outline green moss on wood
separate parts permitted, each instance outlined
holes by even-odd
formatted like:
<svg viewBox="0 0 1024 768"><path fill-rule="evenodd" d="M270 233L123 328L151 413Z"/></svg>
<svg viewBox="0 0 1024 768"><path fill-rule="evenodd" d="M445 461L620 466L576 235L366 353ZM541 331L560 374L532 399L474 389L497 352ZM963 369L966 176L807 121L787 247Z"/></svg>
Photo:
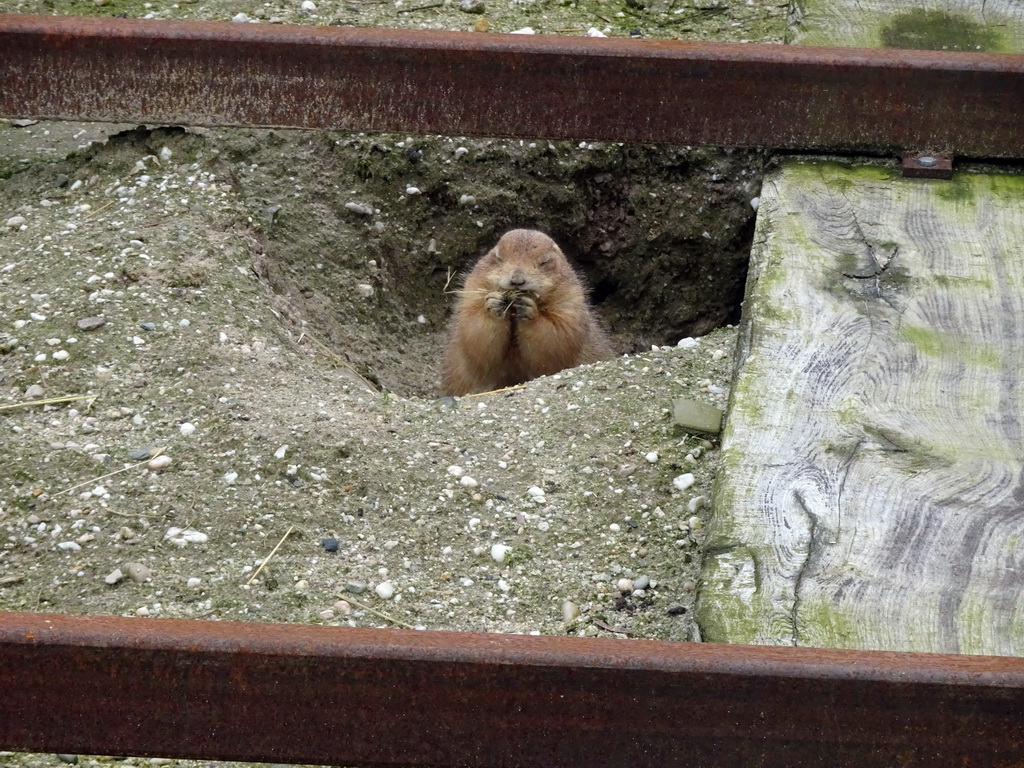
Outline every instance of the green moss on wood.
<svg viewBox="0 0 1024 768"><path fill-rule="evenodd" d="M696 606L696 617L705 641L752 644L758 641L763 629L760 622L768 612L759 588L757 562L753 551L745 547L738 547L727 551L711 552L706 553L702 575L703 590Z"/></svg>
<svg viewBox="0 0 1024 768"><path fill-rule="evenodd" d="M958 174L951 180L945 181L936 185L936 194L939 199L961 205L974 204L976 197L975 186L977 182L974 174Z"/></svg>
<svg viewBox="0 0 1024 768"><path fill-rule="evenodd" d="M934 9L916 8L900 11L900 4L892 3L886 8L867 8L848 0L797 0L802 17L800 23L791 29L788 41L803 45L816 45L938 50L978 52L1019 53L1024 51L1024 34L1019 19L1009 7L982 3L966 4L956 12Z"/></svg>
<svg viewBox="0 0 1024 768"><path fill-rule="evenodd" d="M960 338L952 334L939 331L932 328L911 325L906 323L900 326L899 334L901 338L910 343L923 354L930 357L960 360L968 364L992 370L1001 370L1001 351L976 344L976 340Z"/></svg>
<svg viewBox="0 0 1024 768"><path fill-rule="evenodd" d="M1003 50L1005 45L997 28L977 21L964 14L915 8L893 16L879 31L879 42L884 48L906 49L997 52Z"/></svg>
<svg viewBox="0 0 1024 768"><path fill-rule="evenodd" d="M845 613L830 601L824 599L811 601L802 598L798 603L797 620L797 644L802 646L846 648L863 646L864 639L858 631L858 623L855 618Z"/></svg>

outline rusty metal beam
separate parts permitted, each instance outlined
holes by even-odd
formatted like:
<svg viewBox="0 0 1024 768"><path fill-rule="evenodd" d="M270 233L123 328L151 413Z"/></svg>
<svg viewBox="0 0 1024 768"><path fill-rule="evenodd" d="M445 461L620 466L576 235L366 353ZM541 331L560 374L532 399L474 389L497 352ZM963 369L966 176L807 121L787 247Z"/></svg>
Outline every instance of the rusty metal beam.
<svg viewBox="0 0 1024 768"><path fill-rule="evenodd" d="M172 124L255 126L661 142L788 149L885 152L926 151L976 157L1024 157L1024 59L1022 55L700 43L218 23L19 16L0 16L0 116Z"/></svg>
<svg viewBox="0 0 1024 768"><path fill-rule="evenodd" d="M0 615L0 749L357 765L544 767L798 766L1020 766L1024 750L1024 659L449 633L9 613Z"/></svg>

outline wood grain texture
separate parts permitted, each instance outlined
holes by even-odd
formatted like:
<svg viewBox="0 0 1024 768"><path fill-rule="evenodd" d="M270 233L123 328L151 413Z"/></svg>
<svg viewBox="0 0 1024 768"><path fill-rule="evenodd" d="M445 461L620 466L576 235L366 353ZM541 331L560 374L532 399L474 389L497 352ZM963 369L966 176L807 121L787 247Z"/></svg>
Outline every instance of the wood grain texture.
<svg viewBox="0 0 1024 768"><path fill-rule="evenodd" d="M1024 52L1024 4L1018 0L908 0L895 3L891 0L797 0L792 5L786 42L804 45L841 46L872 48L890 47L1016 53Z"/></svg>
<svg viewBox="0 0 1024 768"><path fill-rule="evenodd" d="M953 181L905 180L885 169L789 160L766 179L761 199L739 350L740 365L723 439L723 459L709 535L698 619L709 641L1024 656L1024 295L1024 177L958 174Z"/></svg>

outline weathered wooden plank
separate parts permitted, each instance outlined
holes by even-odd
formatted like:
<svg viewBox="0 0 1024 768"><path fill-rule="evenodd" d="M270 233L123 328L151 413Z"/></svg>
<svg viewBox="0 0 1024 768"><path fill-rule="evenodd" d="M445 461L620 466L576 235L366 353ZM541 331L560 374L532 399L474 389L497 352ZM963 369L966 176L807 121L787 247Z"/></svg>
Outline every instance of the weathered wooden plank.
<svg viewBox="0 0 1024 768"><path fill-rule="evenodd" d="M958 174L953 181L908 180L879 167L850 168L824 162L788 160L764 182L748 284L738 373L723 439L722 465L709 537L698 619L709 641L1006 655L1024 655L1024 280L1024 177Z"/></svg>
<svg viewBox="0 0 1024 768"><path fill-rule="evenodd" d="M891 0L798 0L792 8L787 42L809 45L939 50L982 51L997 53L1024 53L1024 3L1016 0L919 0L895 3Z"/></svg>

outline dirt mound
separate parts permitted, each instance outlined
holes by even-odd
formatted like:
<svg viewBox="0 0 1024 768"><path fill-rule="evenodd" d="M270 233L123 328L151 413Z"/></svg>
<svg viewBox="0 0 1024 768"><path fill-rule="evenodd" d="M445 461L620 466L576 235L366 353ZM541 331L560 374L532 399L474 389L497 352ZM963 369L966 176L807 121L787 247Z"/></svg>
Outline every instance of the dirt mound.
<svg viewBox="0 0 1024 768"><path fill-rule="evenodd" d="M452 301L445 291L458 283L452 278L492 247L503 232L520 226L549 232L587 277L599 312L613 333L619 352L634 352L705 332L737 319L755 215L750 203L760 186L760 156L754 153L696 151L665 147L459 139L436 137L339 136L254 133L228 143L221 155L231 161L232 182L262 215L253 225L261 232L257 271L282 301L277 307L292 324L300 324L350 362L360 375L379 387L405 394L435 394L437 385L437 354Z"/></svg>

